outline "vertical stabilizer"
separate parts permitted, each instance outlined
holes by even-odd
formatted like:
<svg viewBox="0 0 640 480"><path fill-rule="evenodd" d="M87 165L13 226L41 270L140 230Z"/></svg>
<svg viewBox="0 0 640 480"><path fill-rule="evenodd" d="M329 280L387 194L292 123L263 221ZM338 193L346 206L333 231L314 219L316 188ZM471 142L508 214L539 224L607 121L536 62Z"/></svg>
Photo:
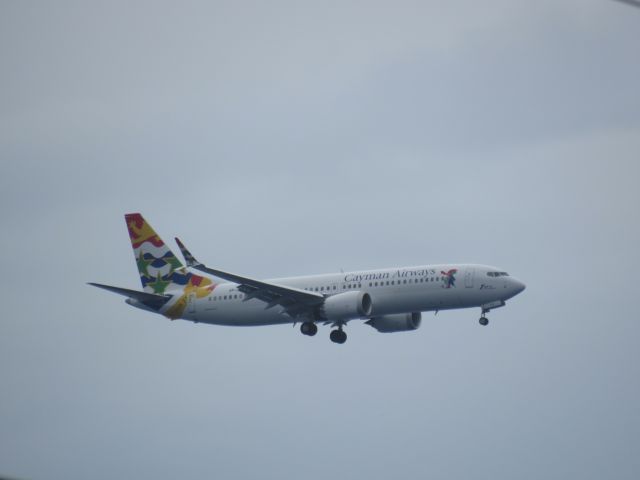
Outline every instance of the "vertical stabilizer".
<svg viewBox="0 0 640 480"><path fill-rule="evenodd" d="M139 212L124 215L126 222L142 285L145 292L160 294L167 292L180 291L185 293L205 287L213 288L213 283L210 279L188 272L180 261L146 221Z"/></svg>

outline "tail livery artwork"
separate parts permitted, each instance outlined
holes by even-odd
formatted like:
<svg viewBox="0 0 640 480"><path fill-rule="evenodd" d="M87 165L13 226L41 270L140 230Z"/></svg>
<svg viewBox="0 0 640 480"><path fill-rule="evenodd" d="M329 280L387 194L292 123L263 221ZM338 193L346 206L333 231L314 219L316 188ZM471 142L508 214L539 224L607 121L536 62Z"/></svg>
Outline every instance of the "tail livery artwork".
<svg viewBox="0 0 640 480"><path fill-rule="evenodd" d="M476 307L481 309L480 325L488 325L486 314L493 309L504 306L506 301L525 290L524 284L500 269L484 265L464 264L429 265L262 280L255 279L208 267L198 261L177 237L176 242L185 260L186 267L138 212L125 215L126 222L142 286L141 291L95 283L91 285L125 296L129 305L163 315L171 320L180 319L217 325L238 326L260 326L300 322L303 335L312 336L318 332L318 324L331 325L330 340L341 345L347 338L344 328L350 320L363 320L378 331L385 333L416 330L421 324L421 312ZM196 270L209 276L201 276L189 270Z"/></svg>

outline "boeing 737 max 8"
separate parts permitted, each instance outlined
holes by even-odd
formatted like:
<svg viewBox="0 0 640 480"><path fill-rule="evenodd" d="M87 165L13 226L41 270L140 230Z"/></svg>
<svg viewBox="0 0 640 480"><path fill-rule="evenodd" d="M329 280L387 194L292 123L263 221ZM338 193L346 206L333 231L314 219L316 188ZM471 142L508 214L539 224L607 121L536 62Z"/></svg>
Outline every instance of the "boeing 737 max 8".
<svg viewBox="0 0 640 480"><path fill-rule="evenodd" d="M144 292L94 283L90 284L125 296L128 304L169 318L220 325L239 326L256 326L301 322L300 332L311 337L316 334L320 323L334 327L330 335L332 342L343 344L347 337L343 328L350 320L361 320L382 333L416 330L421 324L421 312L474 307L481 308L480 325L488 325L486 313L493 309L504 306L506 301L524 290L526 285L499 269L484 265L462 264L430 265L263 280L258 280L207 267L196 259L176 237L177 243L186 261L186 266L222 280L218 282L189 271L173 253L140 214L134 213L125 216Z"/></svg>

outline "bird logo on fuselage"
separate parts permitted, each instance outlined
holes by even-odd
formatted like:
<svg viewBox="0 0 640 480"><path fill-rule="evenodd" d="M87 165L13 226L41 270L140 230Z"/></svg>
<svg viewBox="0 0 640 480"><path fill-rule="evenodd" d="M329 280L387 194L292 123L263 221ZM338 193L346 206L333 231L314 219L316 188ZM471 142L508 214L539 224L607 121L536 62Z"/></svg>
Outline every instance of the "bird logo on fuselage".
<svg viewBox="0 0 640 480"><path fill-rule="evenodd" d="M455 287L455 283L456 279L455 276L457 272L457 269L451 269L447 271L440 271L443 276L443 288L447 288L448 289L452 287Z"/></svg>

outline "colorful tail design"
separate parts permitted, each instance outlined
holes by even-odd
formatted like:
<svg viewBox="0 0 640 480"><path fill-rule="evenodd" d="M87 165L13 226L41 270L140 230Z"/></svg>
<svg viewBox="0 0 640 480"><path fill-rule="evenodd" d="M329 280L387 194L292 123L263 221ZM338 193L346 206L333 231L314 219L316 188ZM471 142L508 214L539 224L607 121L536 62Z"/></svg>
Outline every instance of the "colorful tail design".
<svg viewBox="0 0 640 480"><path fill-rule="evenodd" d="M144 292L162 294L168 291L181 291L185 294L203 287L209 287L208 290L213 289L214 285L210 279L193 274L187 271L179 260L139 213L125 214L127 225Z"/></svg>

